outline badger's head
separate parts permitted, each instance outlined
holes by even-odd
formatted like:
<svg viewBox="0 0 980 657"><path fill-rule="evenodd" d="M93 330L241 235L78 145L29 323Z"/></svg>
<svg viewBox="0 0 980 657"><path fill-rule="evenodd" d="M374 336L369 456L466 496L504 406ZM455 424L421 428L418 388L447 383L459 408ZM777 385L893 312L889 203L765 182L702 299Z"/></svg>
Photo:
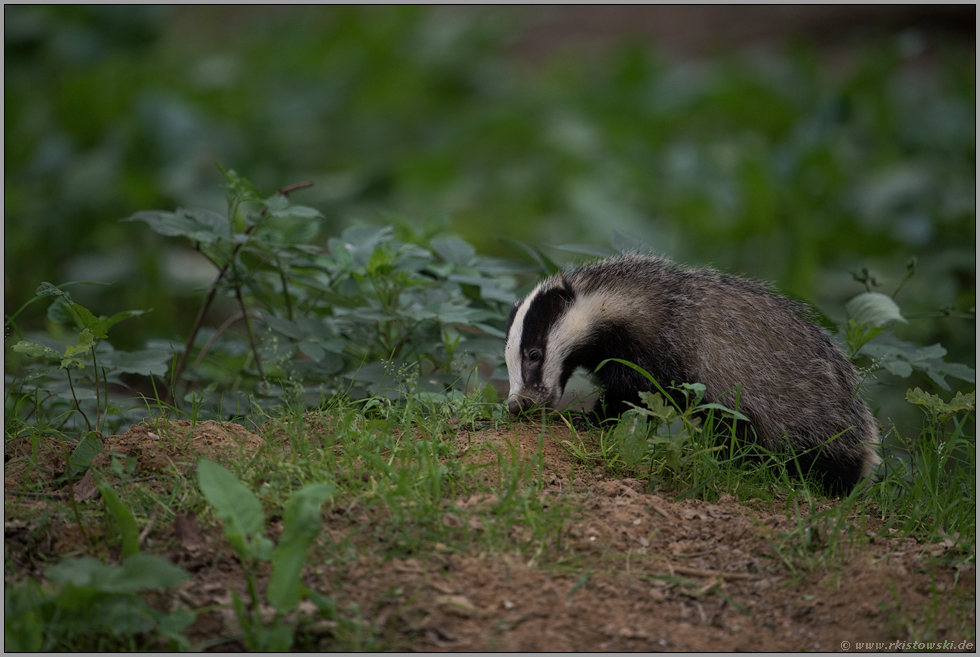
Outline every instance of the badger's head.
<svg viewBox="0 0 980 657"><path fill-rule="evenodd" d="M543 282L526 297L515 304L510 315L505 346L505 355L510 385L508 404L509 411L515 414L536 406L555 406L561 398L566 384L576 365L570 358L585 331L581 319L576 311L577 295L566 278L559 275Z"/></svg>

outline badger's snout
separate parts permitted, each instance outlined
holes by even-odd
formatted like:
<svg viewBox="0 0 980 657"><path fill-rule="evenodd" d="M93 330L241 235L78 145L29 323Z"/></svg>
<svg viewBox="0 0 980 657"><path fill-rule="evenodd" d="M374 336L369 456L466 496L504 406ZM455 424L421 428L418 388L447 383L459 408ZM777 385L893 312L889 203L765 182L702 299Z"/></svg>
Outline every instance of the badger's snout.
<svg viewBox="0 0 980 657"><path fill-rule="evenodd" d="M508 400L508 409L511 414L516 415L529 409L534 406L534 400L526 396L515 396L510 397Z"/></svg>

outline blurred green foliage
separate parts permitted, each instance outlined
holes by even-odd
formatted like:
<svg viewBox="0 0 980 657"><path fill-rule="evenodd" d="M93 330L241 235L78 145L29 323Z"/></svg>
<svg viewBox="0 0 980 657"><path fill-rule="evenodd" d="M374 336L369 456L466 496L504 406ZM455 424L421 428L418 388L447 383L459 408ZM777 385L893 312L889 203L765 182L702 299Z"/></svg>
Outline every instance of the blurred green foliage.
<svg viewBox="0 0 980 657"><path fill-rule="evenodd" d="M127 308L154 308L151 321L138 319L120 326L113 341L123 348L138 348L151 336L182 342L215 272L197 253L122 219L142 210L200 207L223 210L218 162L242 171L262 190L311 179L314 187L295 193L295 201L322 212L321 244L355 222L391 223L393 211L422 223L447 214L450 228L484 255L520 256L501 236L533 244L606 243L618 232L673 258L776 281L780 290L835 309L862 289L846 273L867 265L891 291L911 255L919 258L919 272L902 293L902 306L913 320L897 334L917 344L943 343L955 361L975 361L974 324L949 313L973 314L975 300L975 58L971 47L927 43L916 33L854 47L846 66L831 71L814 46L794 45L777 56L734 56L673 64L646 44L626 43L603 57L563 56L530 65L508 50L522 14L510 8L483 11L398 7L240 7L6 6L5 14L5 306L18 309L43 281L100 280L113 286L73 288L77 301L107 317ZM28 307L18 325L25 330L45 328L43 307ZM237 310L228 299L214 305L211 327Z"/></svg>

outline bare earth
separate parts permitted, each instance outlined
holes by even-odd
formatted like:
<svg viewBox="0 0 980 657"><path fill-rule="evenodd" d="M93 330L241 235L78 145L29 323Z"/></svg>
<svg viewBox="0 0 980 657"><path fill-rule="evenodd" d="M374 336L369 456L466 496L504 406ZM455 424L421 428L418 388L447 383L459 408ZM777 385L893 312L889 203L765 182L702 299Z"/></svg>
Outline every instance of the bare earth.
<svg viewBox="0 0 980 657"><path fill-rule="evenodd" d="M323 508L323 530L335 546L347 539L359 549L351 559L317 559L318 543L305 570L305 585L333 598L351 616L357 604L361 622L373 625L383 646L396 650L437 651L744 651L855 650L858 643L879 642L878 649L897 649L928 621L937 639L957 643L971 637L953 636L951 629L975 625L975 570L958 570L943 560L946 544L923 544L909 538L867 538L881 527L855 524L849 529L857 540L837 543L838 556L826 566L803 572L774 549L791 554L799 523L777 504L744 505L728 495L713 503L650 493L647 481L613 479L576 461L555 440L571 440L571 435L557 428L543 440L542 482L545 498L572 503L578 511L543 557L509 554L460 554L437 544L428 558L381 559L377 544L395 538L378 533L378 512L352 505ZM234 636L240 631L230 608L231 591L247 592L238 562L217 525L161 515L140 521L144 551L162 555L187 569L193 577L158 602L163 608L225 606L201 613L189 632L194 643ZM137 458L136 485L166 499L181 499L181 491L164 491L155 476L175 468L184 473L201 454L225 463L252 456L266 441L236 424L212 422L175 424L137 425L124 435L107 437L104 450ZM52 443L38 452L39 468L27 468L30 443L9 443L5 458L6 507L4 553L11 571L40 578L44 561L87 552L74 524L39 523L53 497L18 495L30 473L63 471L63 455ZM512 424L504 429L457 432L456 445L467 463L488 465L480 471L492 482L496 477L494 450L515 450L530 463L537 463L539 427ZM298 612L312 615L301 624L317 646L329 647L336 625L315 615L315 607L305 602ZM808 529L812 554L819 557L825 528L816 522ZM492 496L471 496L454 501L458 509L496 503ZM80 484L76 491L82 505L101 505L100 497ZM211 649L242 650L242 644L232 639ZM108 455L101 455L94 466L108 474ZM269 532L275 539L282 523L274 520ZM524 528L509 529L518 545ZM91 526L88 532L98 539L102 526ZM447 512L446 525L463 521Z"/></svg>

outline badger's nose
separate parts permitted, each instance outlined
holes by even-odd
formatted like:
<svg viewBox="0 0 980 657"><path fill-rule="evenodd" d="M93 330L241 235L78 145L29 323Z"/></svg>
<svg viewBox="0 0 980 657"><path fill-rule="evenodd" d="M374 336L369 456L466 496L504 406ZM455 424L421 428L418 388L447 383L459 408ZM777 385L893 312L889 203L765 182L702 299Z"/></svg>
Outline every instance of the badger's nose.
<svg viewBox="0 0 980 657"><path fill-rule="evenodd" d="M531 403L531 400L524 398L519 398L515 397L508 400L508 408L510 413L516 415L530 407Z"/></svg>

